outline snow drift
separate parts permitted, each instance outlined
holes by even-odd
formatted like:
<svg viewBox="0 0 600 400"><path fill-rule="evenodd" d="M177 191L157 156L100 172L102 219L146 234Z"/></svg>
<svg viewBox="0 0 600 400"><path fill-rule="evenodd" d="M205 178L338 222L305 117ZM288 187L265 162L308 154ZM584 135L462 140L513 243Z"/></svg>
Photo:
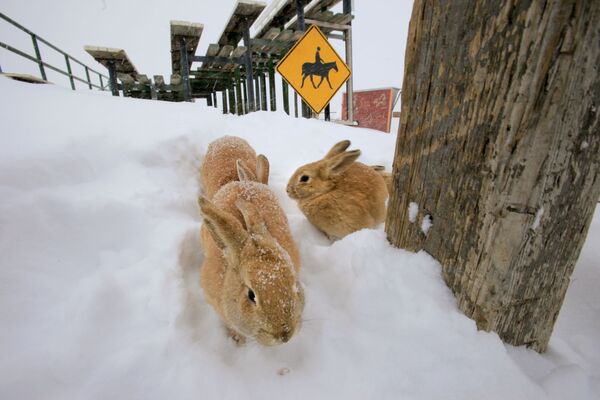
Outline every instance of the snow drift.
<svg viewBox="0 0 600 400"><path fill-rule="evenodd" d="M348 138L362 151L361 162L391 166L396 136L317 121L292 119L281 113L261 112L238 118L198 104L175 104L108 97L101 93L73 92L53 86L31 86L1 78L0 216L0 398L53 399L200 399L258 398L497 399L592 398L600 394L599 305L598 249L586 246L547 355L503 345L496 335L477 331L474 323L458 311L453 297L441 279L440 266L426 253L412 253L389 246L382 228L357 232L333 244L311 226L285 193L286 182L297 166L320 158L337 141ZM242 136L271 161L270 184L287 214L302 257L301 279L306 295L303 329L286 345L266 349L251 341L239 349L227 336L213 310L207 304L199 287L199 269L203 256L199 247L198 166L209 142L225 134ZM597 241L600 231L597 217L588 240Z"/></svg>

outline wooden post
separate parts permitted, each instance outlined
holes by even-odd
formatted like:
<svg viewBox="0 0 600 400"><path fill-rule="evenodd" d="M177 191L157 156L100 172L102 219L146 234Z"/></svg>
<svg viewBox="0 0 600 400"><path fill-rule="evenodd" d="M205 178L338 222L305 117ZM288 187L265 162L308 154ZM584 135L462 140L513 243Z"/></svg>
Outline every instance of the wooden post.
<svg viewBox="0 0 600 400"><path fill-rule="evenodd" d="M328 103L325 108L324 111L324 117L325 121L330 121L330 104Z"/></svg>
<svg viewBox="0 0 600 400"><path fill-rule="evenodd" d="M210 107L214 106L213 105L213 101L212 103L213 98L212 94L209 94L206 98L207 102L207 106Z"/></svg>
<svg viewBox="0 0 600 400"><path fill-rule="evenodd" d="M100 87L101 87L103 91L104 89L104 85L103 81L102 76L101 74L98 74L99 78Z"/></svg>
<svg viewBox="0 0 600 400"><path fill-rule="evenodd" d="M290 115L289 102L289 86L286 81L282 78L282 89L283 101L284 111L289 115Z"/></svg>
<svg viewBox="0 0 600 400"><path fill-rule="evenodd" d="M600 2L579 0L518 3L489 1L465 9L463 1L415 0L409 30L399 129L393 168L393 187L388 205L386 232L391 244L413 251L424 249L441 263L443 278L456 297L458 307L476 322L479 329L497 332L503 340L514 345L526 345L542 353L546 348L600 195L600 75L597 70L600 63Z"/></svg>
<svg viewBox="0 0 600 400"><path fill-rule="evenodd" d="M213 100L213 104L216 109L218 107L217 100L217 96L216 91L214 91L212 92Z"/></svg>

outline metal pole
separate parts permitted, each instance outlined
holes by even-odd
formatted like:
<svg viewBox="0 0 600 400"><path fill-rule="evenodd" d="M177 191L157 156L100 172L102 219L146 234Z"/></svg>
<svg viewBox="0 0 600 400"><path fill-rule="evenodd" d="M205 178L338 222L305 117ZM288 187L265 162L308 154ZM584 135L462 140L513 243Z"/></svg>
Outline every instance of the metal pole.
<svg viewBox="0 0 600 400"><path fill-rule="evenodd" d="M228 86L227 91L228 89L229 105L229 111L232 115L236 113L236 101L234 92L233 87L233 83L231 79L229 79Z"/></svg>
<svg viewBox="0 0 600 400"><path fill-rule="evenodd" d="M215 108L218 108L217 99L216 91L212 93L213 99L213 104Z"/></svg>
<svg viewBox="0 0 600 400"><path fill-rule="evenodd" d="M227 104L226 92L226 88L223 88L222 93L222 98L223 110L223 114L227 114L228 113Z"/></svg>
<svg viewBox="0 0 600 400"><path fill-rule="evenodd" d="M295 0L297 19L298 29L303 32L305 31L304 8L301 0ZM302 105L301 103L302 111L302 116L306 118L310 117L309 116L308 107L302 99Z"/></svg>
<svg viewBox="0 0 600 400"><path fill-rule="evenodd" d="M259 78L257 74L255 77L254 75L254 80L255 88L254 86L256 96L255 101L255 111L257 111L260 109L260 105L261 101L260 96L261 94L259 84Z"/></svg>
<svg viewBox="0 0 600 400"><path fill-rule="evenodd" d="M245 63L246 83L248 95L248 111L252 112L256 111L256 106L254 90L253 83L254 75L253 77L252 54L250 39L250 32L249 34L250 25L247 18L244 18L243 39L244 45L247 49L245 55Z"/></svg>
<svg viewBox="0 0 600 400"><path fill-rule="evenodd" d="M296 9L297 17L298 29L301 31L305 31L304 8L301 0L295 0Z"/></svg>
<svg viewBox="0 0 600 400"><path fill-rule="evenodd" d="M282 85L283 101L284 111L289 115L290 115L289 102L289 86L286 81L282 79Z"/></svg>
<svg viewBox="0 0 600 400"><path fill-rule="evenodd" d="M347 108L347 117L349 122L354 123L353 112L353 76L352 73L346 83L347 100L346 104ZM352 35L351 20L347 23L350 27L344 31L345 50L346 56L346 63L352 72ZM352 14L352 4L351 0L344 0L343 6L343 10L344 14Z"/></svg>
<svg viewBox="0 0 600 400"><path fill-rule="evenodd" d="M100 90L104 90L104 86L102 78L102 76L99 72L98 74L99 78L100 86L102 89Z"/></svg>
<svg viewBox="0 0 600 400"><path fill-rule="evenodd" d="M189 67L187 49L186 39L182 36L180 44L180 69L183 82L183 89L184 101L189 102L191 101L191 92L189 76Z"/></svg>
<svg viewBox="0 0 600 400"><path fill-rule="evenodd" d="M249 113L248 101L247 86L246 84L241 84L243 92L244 106L244 112L245 114Z"/></svg>
<svg viewBox="0 0 600 400"><path fill-rule="evenodd" d="M72 73L71 64L70 66L69 56L65 54L65 59L69 76L70 81L72 89L72 90L76 90L75 85Z"/></svg>
<svg viewBox="0 0 600 400"><path fill-rule="evenodd" d="M275 77L273 61L269 59L268 67L269 71L269 79L270 101L270 111L276 111L276 96L275 81Z"/></svg>
<svg viewBox="0 0 600 400"><path fill-rule="evenodd" d="M241 81L240 76L240 67L235 68L235 86L237 105L237 115L243 115L244 113L244 107L242 99Z"/></svg>
<svg viewBox="0 0 600 400"><path fill-rule="evenodd" d="M85 69L88 85L90 90L92 90L92 86L90 76L88 67L86 65Z"/></svg>
<svg viewBox="0 0 600 400"><path fill-rule="evenodd" d="M326 121L330 121L330 104L328 103L325 108L324 113L325 122Z"/></svg>
<svg viewBox="0 0 600 400"><path fill-rule="evenodd" d="M263 111L267 111L267 100L266 79L265 74L266 73L262 72L259 77L260 77L261 97L261 110Z"/></svg>
<svg viewBox="0 0 600 400"><path fill-rule="evenodd" d="M35 34L31 34L33 45L40 71L43 80L47 80L47 78L42 60L41 55L37 41L37 38Z"/></svg>
<svg viewBox="0 0 600 400"><path fill-rule="evenodd" d="M114 61L110 61L108 64L109 76L109 80L110 86L112 93L113 96L119 96L119 89L117 83L115 67L115 65Z"/></svg>
<svg viewBox="0 0 600 400"><path fill-rule="evenodd" d="M294 108L295 118L298 118L298 96L297 92L294 91Z"/></svg>

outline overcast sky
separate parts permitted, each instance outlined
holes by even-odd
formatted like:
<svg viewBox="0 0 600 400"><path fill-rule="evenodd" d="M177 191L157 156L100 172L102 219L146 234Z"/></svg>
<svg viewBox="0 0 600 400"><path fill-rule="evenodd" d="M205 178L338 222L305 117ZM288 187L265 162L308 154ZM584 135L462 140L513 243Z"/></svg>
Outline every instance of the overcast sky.
<svg viewBox="0 0 600 400"><path fill-rule="evenodd" d="M171 75L170 61L169 20L180 20L203 23L205 28L196 54L203 55L208 44L216 42L235 4L234 0L30 0L1 0L0 11L90 66L106 73L105 69L84 52L83 45L91 45L124 48L139 72L151 76L156 74ZM400 87L403 75L405 45L412 5L412 0L355 0L355 18L353 22L353 73L355 89L387 87ZM0 19L0 40L33 55L31 38ZM22 60L6 50L0 48L0 64L4 72L24 72L39 75L39 71L34 63ZM49 49L41 47L43 59L64 68L64 59ZM68 84L65 78L49 72L49 79L63 85ZM332 40L340 55L344 57L343 42ZM332 111L339 111L339 92L332 104Z"/></svg>

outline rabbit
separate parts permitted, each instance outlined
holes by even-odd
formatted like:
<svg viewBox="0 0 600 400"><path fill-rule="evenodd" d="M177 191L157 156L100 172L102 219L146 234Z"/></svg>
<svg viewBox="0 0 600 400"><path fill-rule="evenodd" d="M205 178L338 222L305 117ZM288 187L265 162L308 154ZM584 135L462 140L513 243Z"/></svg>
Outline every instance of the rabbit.
<svg viewBox="0 0 600 400"><path fill-rule="evenodd" d="M333 240L340 239L353 232L365 228L373 228L384 221L386 213L386 201L388 192L385 181L381 174L370 167L355 161L361 154L360 150L345 151L350 145L350 141L346 140L335 144L323 159L303 166L297 169L290 179L287 185L287 192L289 197L297 201L298 206L311 223Z"/></svg>
<svg viewBox="0 0 600 400"><path fill-rule="evenodd" d="M380 165L372 165L371 168L379 173L383 178L385 182L387 190L389 195L391 194L392 186L392 173L390 172L385 171L385 167Z"/></svg>
<svg viewBox="0 0 600 400"><path fill-rule="evenodd" d="M204 221L201 231L201 238L205 256L201 271L201 284L207 300L213 307L228 329L230 336L240 345L244 343L247 337L253 337L258 343L269 346L287 343L300 328L302 311L304 307L304 294L298 278L300 263L299 252L291 235L287 219L274 194L265 184L248 180L232 181L219 189L211 201L204 197L199 198L200 211Z"/></svg>
<svg viewBox="0 0 600 400"><path fill-rule="evenodd" d="M238 179L238 170L236 164L236 160L240 160L248 172L253 176L255 181L268 184L269 164L268 159L262 154L256 156L255 150L244 139L234 136L224 136L210 143L207 151L200 168L200 178L205 196L211 199L219 188L223 186L227 183Z"/></svg>

